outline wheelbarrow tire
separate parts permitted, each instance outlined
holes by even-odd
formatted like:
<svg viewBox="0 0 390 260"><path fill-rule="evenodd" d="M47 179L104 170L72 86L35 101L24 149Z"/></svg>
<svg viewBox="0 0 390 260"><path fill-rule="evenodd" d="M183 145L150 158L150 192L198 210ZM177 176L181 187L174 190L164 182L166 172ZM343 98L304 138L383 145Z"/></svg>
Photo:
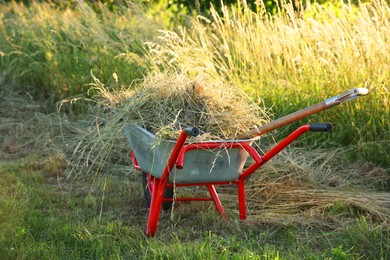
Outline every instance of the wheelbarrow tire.
<svg viewBox="0 0 390 260"><path fill-rule="evenodd" d="M148 176L151 174L144 172L142 172L142 182L144 194L145 199L147 203L147 206L150 207L151 199L151 193L149 187L149 185L151 185L148 180ZM174 194L174 192L173 188L165 188L164 194L164 198L173 198ZM172 206L173 201L164 201L162 204L163 211L164 210L169 210Z"/></svg>

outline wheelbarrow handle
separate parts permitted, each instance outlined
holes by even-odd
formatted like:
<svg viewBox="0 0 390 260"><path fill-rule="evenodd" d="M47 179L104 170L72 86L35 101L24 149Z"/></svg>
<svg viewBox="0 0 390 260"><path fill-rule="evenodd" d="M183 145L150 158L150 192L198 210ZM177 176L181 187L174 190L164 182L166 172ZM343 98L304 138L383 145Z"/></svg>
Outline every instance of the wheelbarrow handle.
<svg viewBox="0 0 390 260"><path fill-rule="evenodd" d="M195 137L199 135L199 133L200 133L198 128L196 127L188 127L183 130L186 135L189 136Z"/></svg>
<svg viewBox="0 0 390 260"><path fill-rule="evenodd" d="M318 124L318 123L316 124L310 124L309 126L309 130L313 132L331 132L333 128L332 124L328 123L322 123Z"/></svg>
<svg viewBox="0 0 390 260"><path fill-rule="evenodd" d="M368 94L368 90L365 88L354 88L343 93L337 96L327 99L324 101L293 113L273 121L249 131L236 137L236 139L249 139L261 135L288 124L311 115L327 109L340 104L357 98Z"/></svg>
<svg viewBox="0 0 390 260"><path fill-rule="evenodd" d="M340 104L344 102L350 101L357 98L361 96L364 96L368 94L368 89L364 88L354 88L339 95L332 98L330 98L324 101L327 105L327 108Z"/></svg>

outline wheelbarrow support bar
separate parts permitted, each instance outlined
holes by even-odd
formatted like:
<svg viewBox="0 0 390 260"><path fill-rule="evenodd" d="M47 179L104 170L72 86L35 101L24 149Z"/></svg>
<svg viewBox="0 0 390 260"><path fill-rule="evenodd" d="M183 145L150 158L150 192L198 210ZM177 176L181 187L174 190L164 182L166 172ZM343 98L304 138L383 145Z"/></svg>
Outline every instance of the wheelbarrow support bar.
<svg viewBox="0 0 390 260"><path fill-rule="evenodd" d="M154 236L157 228L159 216L160 216L160 212L163 200L165 187L170 174L175 164L180 151L183 147L186 141L188 136L197 136L199 133L199 129L195 127L191 127L182 130L179 136L175 146L169 158L166 166L162 174L161 178L155 178L153 190L157 192L152 192L152 195L149 213L147 227L147 236Z"/></svg>
<svg viewBox="0 0 390 260"><path fill-rule="evenodd" d="M263 165L284 149L303 134L308 131L321 132L332 132L332 125L328 123L324 123L322 124L308 124L301 126L280 142L265 154L259 160L254 157L255 161L252 165L247 168L241 175L237 183L238 187L238 198L240 219L245 221L246 217L246 200L245 189L244 184L247 177L253 173Z"/></svg>
<svg viewBox="0 0 390 260"><path fill-rule="evenodd" d="M256 128L244 134L237 136L236 139L249 139L266 133L283 126L291 123L308 116L322 111L345 102L349 101L368 94L368 90L365 88L356 88L345 92L337 96L328 99L320 103L311 106L278 119Z"/></svg>

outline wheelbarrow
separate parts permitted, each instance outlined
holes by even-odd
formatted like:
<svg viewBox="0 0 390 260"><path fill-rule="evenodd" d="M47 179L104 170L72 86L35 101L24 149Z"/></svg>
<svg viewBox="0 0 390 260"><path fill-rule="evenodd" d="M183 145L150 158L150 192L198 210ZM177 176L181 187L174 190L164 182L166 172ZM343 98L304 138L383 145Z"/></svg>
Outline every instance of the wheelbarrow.
<svg viewBox="0 0 390 260"><path fill-rule="evenodd" d="M199 129L195 127L189 127L182 130L177 140L157 140L153 134L136 124L125 125L124 131L131 149L131 158L134 168L142 172L142 182L145 196L149 209L146 232L147 236L153 237L156 232L160 215L162 209L169 209L173 201L213 201L217 212L227 221L227 216L222 205L215 188L216 185L237 185L239 216L240 220L246 220L246 206L245 183L246 179L268 161L307 131L316 132L332 132L332 125L328 123L312 124L306 124L298 128L261 157L252 144L261 135L283 126L342 103L368 94L368 90L364 88L355 88L317 104L283 117L242 134L233 140L204 141L190 143L186 142L188 137L196 137L199 133ZM210 196L206 197L179 198L172 195L175 187L204 186L208 189ZM244 166L249 155L253 162L248 166Z"/></svg>

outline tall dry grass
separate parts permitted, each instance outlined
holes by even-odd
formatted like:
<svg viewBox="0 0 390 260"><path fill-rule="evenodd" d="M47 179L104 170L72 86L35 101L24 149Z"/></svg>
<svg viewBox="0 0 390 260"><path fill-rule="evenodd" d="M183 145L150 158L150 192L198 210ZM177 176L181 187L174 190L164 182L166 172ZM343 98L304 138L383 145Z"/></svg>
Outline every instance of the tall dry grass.
<svg viewBox="0 0 390 260"><path fill-rule="evenodd" d="M184 73L191 75L202 73L212 78L222 78L246 90L255 99L259 97L265 99L267 105L273 108L276 117L284 115L355 87L367 87L371 92L367 98L333 109L313 118L319 121L328 121L336 125L335 133L327 140L341 145L360 144L358 151L354 156L386 164L390 161L390 104L389 100L390 64L390 8L386 1L376 0L369 3L362 3L357 6L352 4L324 5L311 4L297 14L289 4L283 4L278 14L270 16L266 13L263 5L258 4L256 13L252 11L244 1L240 1L237 8L223 7L221 16L212 8L210 19L200 16L193 23L190 29L183 28L178 31L161 31L159 43L149 43L155 66L159 68L175 67Z"/></svg>

